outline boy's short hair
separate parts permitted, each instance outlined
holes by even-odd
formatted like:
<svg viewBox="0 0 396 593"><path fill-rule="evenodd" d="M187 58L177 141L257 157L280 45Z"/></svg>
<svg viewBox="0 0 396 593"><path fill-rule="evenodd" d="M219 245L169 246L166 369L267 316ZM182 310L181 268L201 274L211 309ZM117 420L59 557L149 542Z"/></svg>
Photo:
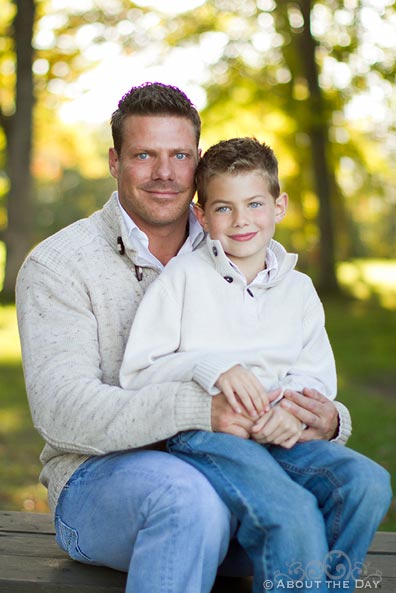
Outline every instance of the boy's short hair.
<svg viewBox="0 0 396 593"><path fill-rule="evenodd" d="M133 87L121 98L118 104L118 108L113 112L111 119L111 125L114 147L117 153L120 154L122 145L123 135L123 124L125 119L131 115L154 116L171 116L184 117L190 120L194 127L197 145L198 146L200 137L201 127L201 122L200 117L195 107L183 91L176 87L157 82L147 82L139 86Z"/></svg>
<svg viewBox="0 0 396 593"><path fill-rule="evenodd" d="M198 197L198 203L204 208L207 199L206 190L209 180L214 176L222 174L228 174L232 175L252 171L256 171L261 173L267 178L269 190L274 199L278 198L280 194L280 188L278 174L278 162L272 149L264 143L260 143L256 138L245 137L243 138L235 138L219 142L208 149L200 160L195 175Z"/></svg>

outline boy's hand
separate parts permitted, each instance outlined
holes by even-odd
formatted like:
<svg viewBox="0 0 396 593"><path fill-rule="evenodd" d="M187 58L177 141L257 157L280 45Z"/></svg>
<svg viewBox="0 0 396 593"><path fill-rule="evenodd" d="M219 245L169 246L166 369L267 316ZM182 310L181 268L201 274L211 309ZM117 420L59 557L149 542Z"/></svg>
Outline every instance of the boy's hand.
<svg viewBox="0 0 396 593"><path fill-rule="evenodd" d="M275 406L270 413L259 419L252 428L250 437L260 443L280 445L285 448L291 448L299 440L304 429L304 425L295 417L279 406Z"/></svg>
<svg viewBox="0 0 396 593"><path fill-rule="evenodd" d="M254 373L246 369L240 365L236 365L220 375L215 385L220 389L235 412L242 413L242 405L247 411L251 417L255 418L262 415L270 410L268 395Z"/></svg>

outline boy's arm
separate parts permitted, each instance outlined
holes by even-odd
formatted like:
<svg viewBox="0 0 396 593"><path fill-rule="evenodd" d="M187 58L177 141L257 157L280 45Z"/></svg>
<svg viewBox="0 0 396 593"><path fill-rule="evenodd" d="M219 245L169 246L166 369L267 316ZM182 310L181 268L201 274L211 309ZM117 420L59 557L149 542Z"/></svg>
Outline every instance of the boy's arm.
<svg viewBox="0 0 396 593"><path fill-rule="evenodd" d="M325 317L322 304L311 281L307 278L304 297L305 307L302 323L302 348L299 356L287 373L281 384L283 388L302 393L304 388L315 389L330 399L335 399L337 390L337 380L334 356L325 327Z"/></svg>

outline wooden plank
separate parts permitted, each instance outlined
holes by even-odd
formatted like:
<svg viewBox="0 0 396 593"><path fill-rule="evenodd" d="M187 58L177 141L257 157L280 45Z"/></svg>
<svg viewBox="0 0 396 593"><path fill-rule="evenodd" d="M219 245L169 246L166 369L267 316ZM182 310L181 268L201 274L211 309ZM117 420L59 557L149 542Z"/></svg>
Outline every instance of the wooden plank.
<svg viewBox="0 0 396 593"><path fill-rule="evenodd" d="M0 511L0 593L105 593L123 593L127 575L107 568L87 566L70 560L64 552L59 549L55 541L52 521L49 514L27 513ZM396 593L396 533L378 532L373 540L366 562L369 574L377 574L381 580L377 587L373 583L372 587L360 587L365 590L378 588L384 593ZM251 579L241 579L229 577L219 577L211 593L246 593L251 590Z"/></svg>
<svg viewBox="0 0 396 593"><path fill-rule="evenodd" d="M16 531L37 533L37 532L54 534L55 532L53 524L50 515L47 513L33 513L9 511L0 511L0 531Z"/></svg>
<svg viewBox="0 0 396 593"><path fill-rule="evenodd" d="M6 574L1 570L0 575L0 592L6 593L20 590L27 593L31 591L43 593L68 593L73 590L79 593L124 593L126 580L126 574L102 567L90 566L75 562L69 559L44 558L25 556L22 563L21 557L10 555L2 555L1 561L7 568ZM17 589L22 586L26 588Z"/></svg>
<svg viewBox="0 0 396 593"><path fill-rule="evenodd" d="M396 532L377 532L370 547L369 554L382 553L390 553L396 555Z"/></svg>
<svg viewBox="0 0 396 593"><path fill-rule="evenodd" d="M37 534L17 532L0 532L0 555L5 554L17 556L21 556L42 557L47 558L51 557L56 558L68 558L67 554L58 547L53 534L50 535L38 533ZM0 563L1 566L1 558Z"/></svg>

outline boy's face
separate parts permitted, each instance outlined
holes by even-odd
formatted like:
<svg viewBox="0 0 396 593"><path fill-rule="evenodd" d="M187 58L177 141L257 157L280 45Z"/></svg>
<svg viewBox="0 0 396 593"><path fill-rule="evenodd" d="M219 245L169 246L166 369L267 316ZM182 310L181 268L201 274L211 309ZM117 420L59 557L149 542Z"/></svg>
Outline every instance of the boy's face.
<svg viewBox="0 0 396 593"><path fill-rule="evenodd" d="M237 265L242 268L247 264L258 269L263 269L268 245L274 234L276 224L282 220L286 212L288 199L285 193L275 200L269 191L267 181L264 175L258 171L250 171L245 173L232 174L220 174L211 178L207 186L207 200L204 211L196 206L196 214L201 224L211 237L220 241L227 256Z"/></svg>

